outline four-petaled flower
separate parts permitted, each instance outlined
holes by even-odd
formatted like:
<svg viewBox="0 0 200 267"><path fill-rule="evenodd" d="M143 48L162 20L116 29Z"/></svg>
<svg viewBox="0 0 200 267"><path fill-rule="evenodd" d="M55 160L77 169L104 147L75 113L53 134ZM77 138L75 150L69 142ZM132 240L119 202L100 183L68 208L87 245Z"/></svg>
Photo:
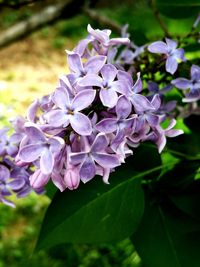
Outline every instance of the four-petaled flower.
<svg viewBox="0 0 200 267"><path fill-rule="evenodd" d="M115 167L120 165L119 159L116 155L107 153L106 150L109 144L107 137L103 134L99 133L95 138L91 146L85 138L84 143L85 146L84 151L76 153L71 153L70 156L70 160L73 165L79 165L80 163L80 177L83 182L86 182L90 180L94 177L96 173L96 169L95 162L103 168L106 169L111 169Z"/></svg>
<svg viewBox="0 0 200 267"><path fill-rule="evenodd" d="M171 83L177 87L177 88L185 90L189 89L189 93L186 93L186 96L187 97L183 98L183 102L191 102L200 100L200 67L196 65L192 65L190 73L191 77L191 79L189 80L185 78L179 78L172 80L172 82Z"/></svg>
<svg viewBox="0 0 200 267"><path fill-rule="evenodd" d="M99 96L104 106L111 108L115 106L118 100L118 96L117 92L124 94L125 94L125 90L123 90L122 82L118 80L115 80L115 79L117 75L118 71L114 66L110 64L105 64L107 65L104 65L100 72L102 77L101 79L101 77L97 75L91 74L86 75L85 77L78 82L79 85L84 87L91 86L95 86L100 88Z"/></svg>
<svg viewBox="0 0 200 267"><path fill-rule="evenodd" d="M72 100L70 97L68 92L65 88L61 87L57 88L53 96L53 100L57 108L46 113L45 117L50 125L56 127L62 127L60 126L66 127L70 124L74 131L81 135L90 135L92 132L92 126L90 121L88 117L79 111L80 111L88 107L93 101L95 97L95 90L88 89L83 91L78 92Z"/></svg>
<svg viewBox="0 0 200 267"><path fill-rule="evenodd" d="M166 43L162 41L157 41L153 43L148 46L148 50L152 53L156 53L165 54L167 58L166 63L166 71L172 74L174 74L178 67L178 63L182 61L186 61L184 54L184 50L181 48L177 48L177 42L173 40L166 38L165 37Z"/></svg>
<svg viewBox="0 0 200 267"><path fill-rule="evenodd" d="M40 169L43 174L46 175L50 174L52 171L54 166L55 156L57 154L60 152L64 144L64 140L62 138L54 136L54 137L47 138L43 132L38 128L30 123L26 125L26 133L30 141L31 142L21 147L18 155L20 160L24 162L30 163L35 161L40 158Z"/></svg>

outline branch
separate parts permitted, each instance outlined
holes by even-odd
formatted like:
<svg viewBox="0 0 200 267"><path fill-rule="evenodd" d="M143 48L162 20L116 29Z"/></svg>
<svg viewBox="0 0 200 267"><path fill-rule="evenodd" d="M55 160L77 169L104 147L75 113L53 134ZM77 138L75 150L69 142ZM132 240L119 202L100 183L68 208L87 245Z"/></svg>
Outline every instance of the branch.
<svg viewBox="0 0 200 267"><path fill-rule="evenodd" d="M155 17L159 24L165 35L165 37L166 37L170 38L171 36L169 32L168 31L167 27L161 17L160 14L159 10L157 8L155 0L152 0L151 3L152 9Z"/></svg>
<svg viewBox="0 0 200 267"><path fill-rule="evenodd" d="M116 32L117 33L121 34L121 29L122 27L114 21L104 16L99 14L98 12L93 9L84 7L82 10L83 10L83 12L93 20L97 22L99 24L104 27L107 27L112 30Z"/></svg>
<svg viewBox="0 0 200 267"><path fill-rule="evenodd" d="M44 26L45 25L53 22L62 16L67 14L68 17L78 12L80 7L83 2L84 1L76 1L76 9L74 6L74 1L72 0L63 0L56 4L45 7L43 10L37 13L26 20L18 23L1 33L0 34L0 47L2 47L19 39L23 37L28 35L34 31ZM77 6L77 3L80 4L80 6Z"/></svg>
<svg viewBox="0 0 200 267"><path fill-rule="evenodd" d="M41 0L23 0L25 1L16 2L18 3L6 1L0 2L0 7L5 7L15 9L21 8L23 6L33 4Z"/></svg>

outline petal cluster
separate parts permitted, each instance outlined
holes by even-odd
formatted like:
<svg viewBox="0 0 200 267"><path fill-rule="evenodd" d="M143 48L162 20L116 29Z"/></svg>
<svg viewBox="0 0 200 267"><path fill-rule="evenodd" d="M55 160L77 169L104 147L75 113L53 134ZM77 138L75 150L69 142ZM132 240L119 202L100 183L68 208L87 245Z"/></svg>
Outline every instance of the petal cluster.
<svg viewBox="0 0 200 267"><path fill-rule="evenodd" d="M86 183L97 175L101 176L105 183L109 183L109 176L117 167L125 162L127 157L133 154L134 148L139 146L142 142L151 141L157 145L159 152L163 150L166 143L166 137L175 137L183 132L172 128L177 124L175 118L171 118L167 115L175 106L171 103L163 103L163 92L170 90L172 85L160 91L155 83L149 83L149 93L143 90L142 73L126 69L127 64L131 63L144 52L144 48L140 49L130 42L125 33L123 38L110 38L111 30L95 30L88 24L88 37L80 41L73 51L66 51L70 73L60 76L55 92L34 101L28 108L26 118L21 117L14 121L14 133L8 138L6 129L0 130L0 155L1 159L0 166L1 196L0 201L5 202L5 195L12 191L20 195L31 187L38 192L51 180L59 190L63 191L67 188L71 190L76 189L81 182ZM177 43L166 38L166 43L162 42L153 43L147 48L154 53L164 53L167 57L166 67L168 72L175 73L179 60L184 60L184 55L181 49L177 49ZM187 81L189 90L194 82L199 83L199 76L197 67L192 67L192 81ZM132 47L135 51L131 61L122 61L122 56L127 54L132 55ZM163 130L162 123L167 119L169 119L169 126ZM181 83L180 79L173 82L177 86Z"/></svg>

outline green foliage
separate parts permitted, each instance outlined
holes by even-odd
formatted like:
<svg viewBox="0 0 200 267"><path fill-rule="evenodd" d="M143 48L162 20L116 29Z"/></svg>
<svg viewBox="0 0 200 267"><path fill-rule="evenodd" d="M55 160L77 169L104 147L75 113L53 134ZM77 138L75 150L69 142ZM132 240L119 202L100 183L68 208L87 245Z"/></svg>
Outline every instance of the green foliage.
<svg viewBox="0 0 200 267"><path fill-rule="evenodd" d="M197 267L199 266L199 261L200 227L199 220L196 220L182 212L168 200L165 198L160 199L160 201L147 196L146 200L145 211L143 219L138 229L132 238L136 248L143 261L145 267L186 267L190 266Z"/></svg>
<svg viewBox="0 0 200 267"><path fill-rule="evenodd" d="M171 18L176 19L184 19L192 16L197 15L200 7L200 3L199 0L169 0L165 1L161 0L156 0L156 4L160 12L164 15Z"/></svg>
<svg viewBox="0 0 200 267"><path fill-rule="evenodd" d="M160 166L145 172L138 173L133 170L130 171L133 162L129 162L129 164L118 169L119 170L110 176L111 185L104 185L98 177L86 185L82 186L75 192L57 193L47 211L43 224L38 244L38 248L47 248L63 242L82 243L101 243L118 241L132 234L139 222L143 212L143 192L141 188L140 178L153 172L160 168Z"/></svg>

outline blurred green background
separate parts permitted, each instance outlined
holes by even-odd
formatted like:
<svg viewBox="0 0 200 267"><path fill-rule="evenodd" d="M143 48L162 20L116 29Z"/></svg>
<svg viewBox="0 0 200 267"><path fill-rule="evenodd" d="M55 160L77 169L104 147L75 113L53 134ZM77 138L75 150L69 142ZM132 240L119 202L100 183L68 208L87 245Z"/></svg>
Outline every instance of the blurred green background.
<svg viewBox="0 0 200 267"><path fill-rule="evenodd" d="M53 91L57 83L59 75L68 72L66 61L65 49L71 50L80 39L87 35L86 27L88 23L97 28L108 28L110 22L119 25L129 24L129 31L133 40L139 45L155 40L162 39L165 34L156 17L151 1L142 0L138 1L131 0L117 1L103 1L75 1L68 11L50 24L43 25L40 29L18 40L6 45L0 49L0 126L7 125L9 118L19 114L25 115L27 106L35 99ZM32 194L25 199L15 200L18 207L14 210L0 203L0 267L8 266L13 267L25 266L54 267L90 267L99 266L106 267L113 266L132 267L141 266L140 259L128 239L116 244L107 244L96 247L85 245L80 246L67 244L58 247L48 253L43 251L36 254L32 254L36 240L45 211L49 203L49 199L45 196L38 196ZM0 41L3 33L21 21L25 21L48 6L61 3L64 1L22 1L18 0L12 1L0 0ZM178 19L174 16L169 17L161 12L160 17L168 29L171 35L184 36L189 32L195 19L196 11L188 17L179 15ZM188 48L187 57L193 57L200 53L198 48ZM96 12L97 18L90 15L85 11L88 7ZM113 32L114 37L118 32Z"/></svg>

